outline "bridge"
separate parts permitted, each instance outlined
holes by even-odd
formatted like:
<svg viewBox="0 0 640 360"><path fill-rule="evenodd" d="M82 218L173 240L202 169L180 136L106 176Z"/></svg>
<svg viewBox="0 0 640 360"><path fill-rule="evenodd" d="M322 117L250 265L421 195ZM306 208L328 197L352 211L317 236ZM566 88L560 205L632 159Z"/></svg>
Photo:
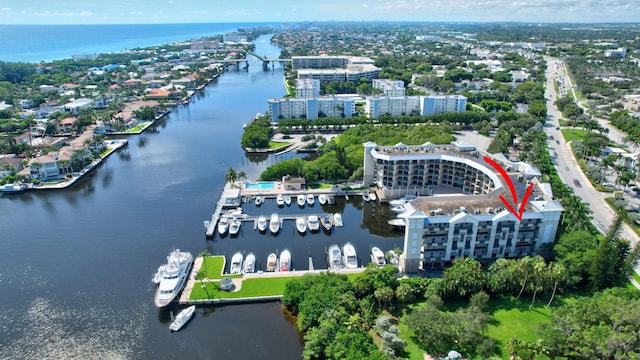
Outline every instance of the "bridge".
<svg viewBox="0 0 640 360"><path fill-rule="evenodd" d="M269 58L261 56L253 52L249 53L249 55L251 55L255 57L263 62L263 67L267 67L269 63L274 63L278 62L281 63L292 62L292 59L288 58Z"/></svg>

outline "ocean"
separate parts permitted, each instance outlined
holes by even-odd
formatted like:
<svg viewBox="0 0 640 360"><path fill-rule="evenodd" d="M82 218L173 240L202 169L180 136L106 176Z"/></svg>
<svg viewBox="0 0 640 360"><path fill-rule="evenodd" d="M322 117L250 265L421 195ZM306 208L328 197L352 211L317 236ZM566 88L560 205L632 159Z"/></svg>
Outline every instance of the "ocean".
<svg viewBox="0 0 640 360"><path fill-rule="evenodd" d="M93 54L122 51L135 48L151 46L222 34L235 31L239 28L272 25L277 26L277 24L265 23L194 23L187 24L91 25L0 25L0 61L11 62L27 62L34 63L45 61L68 59L75 55Z"/></svg>

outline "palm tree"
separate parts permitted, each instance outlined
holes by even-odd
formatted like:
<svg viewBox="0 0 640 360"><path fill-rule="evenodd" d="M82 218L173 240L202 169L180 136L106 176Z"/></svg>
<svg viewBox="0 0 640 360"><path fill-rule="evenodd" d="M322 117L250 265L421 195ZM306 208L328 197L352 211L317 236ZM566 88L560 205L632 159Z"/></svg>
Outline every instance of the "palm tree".
<svg viewBox="0 0 640 360"><path fill-rule="evenodd" d="M559 282L564 282L566 279L566 269L562 264L558 263L550 262L548 266L549 279L554 282L553 292L549 301L545 308L547 308L550 306L554 299L556 293L557 287Z"/></svg>
<svg viewBox="0 0 640 360"><path fill-rule="evenodd" d="M242 180L247 178L247 175L245 171L239 171L237 174L237 178L238 180Z"/></svg>
<svg viewBox="0 0 640 360"><path fill-rule="evenodd" d="M237 178L237 175L236 170L230 167L227 172L225 176L225 180L230 183L232 188L234 187L234 184Z"/></svg>
<svg viewBox="0 0 640 360"><path fill-rule="evenodd" d="M210 254L208 250L205 250L199 253L199 254L203 259L203 263L205 270L205 278L208 278L207 274L208 274L207 270L206 261L206 257L209 256L210 256Z"/></svg>

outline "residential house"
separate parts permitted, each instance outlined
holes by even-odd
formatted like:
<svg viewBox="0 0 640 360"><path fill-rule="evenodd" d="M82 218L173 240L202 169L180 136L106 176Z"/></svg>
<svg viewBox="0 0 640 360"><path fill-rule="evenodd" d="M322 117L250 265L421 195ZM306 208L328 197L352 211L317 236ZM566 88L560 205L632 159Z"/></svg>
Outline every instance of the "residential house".
<svg viewBox="0 0 640 360"><path fill-rule="evenodd" d="M92 99L86 98L79 98L71 101L63 106L64 110L68 111L75 115L77 115L80 109L88 109L92 107L93 101Z"/></svg>
<svg viewBox="0 0 640 360"><path fill-rule="evenodd" d="M57 131L63 133L70 133L72 132L74 127L77 120L77 118L75 117L69 117L62 119L57 125Z"/></svg>
<svg viewBox="0 0 640 360"><path fill-rule="evenodd" d="M2 178L10 175L13 173L17 173L23 169L22 161L25 159L14 157L5 156L0 158L0 178Z"/></svg>

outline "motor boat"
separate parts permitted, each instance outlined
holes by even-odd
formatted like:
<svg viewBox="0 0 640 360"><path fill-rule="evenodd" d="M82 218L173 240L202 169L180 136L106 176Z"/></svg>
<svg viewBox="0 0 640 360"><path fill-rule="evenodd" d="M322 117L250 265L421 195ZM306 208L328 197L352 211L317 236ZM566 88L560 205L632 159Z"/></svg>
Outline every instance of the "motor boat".
<svg viewBox="0 0 640 360"><path fill-rule="evenodd" d="M305 196L303 194L299 194L297 197L297 202L298 206L303 207L304 207L305 203Z"/></svg>
<svg viewBox="0 0 640 360"><path fill-rule="evenodd" d="M388 221L388 224L401 229L405 227L406 223L406 220L401 218L396 218Z"/></svg>
<svg viewBox="0 0 640 360"><path fill-rule="evenodd" d="M290 195L285 195L284 198L284 202L287 206L291 205L292 200Z"/></svg>
<svg viewBox="0 0 640 360"><path fill-rule="evenodd" d="M274 253L272 253L268 255L266 269L268 272L272 272L276 270L277 266L277 261L278 259L276 254Z"/></svg>
<svg viewBox="0 0 640 360"><path fill-rule="evenodd" d="M240 274L242 269L243 260L243 256L241 252L238 252L233 255L230 266L230 274Z"/></svg>
<svg viewBox="0 0 640 360"><path fill-rule="evenodd" d="M370 197L368 193L363 193L362 195L362 199L366 202L370 201Z"/></svg>
<svg viewBox="0 0 640 360"><path fill-rule="evenodd" d="M318 217L319 216L313 215L309 216L308 215L307 225L310 231L314 232L319 230L320 225Z"/></svg>
<svg viewBox="0 0 640 360"><path fill-rule="evenodd" d="M331 230L332 226L331 218L327 215L324 215L320 217L320 222L324 230L328 232Z"/></svg>
<svg viewBox="0 0 640 360"><path fill-rule="evenodd" d="M282 194L278 194L276 198L276 202L279 207L285 206L284 205L284 196Z"/></svg>
<svg viewBox="0 0 640 360"><path fill-rule="evenodd" d="M261 196L257 196L255 199L255 205L257 206L261 206L264 201L263 197Z"/></svg>
<svg viewBox="0 0 640 360"><path fill-rule="evenodd" d="M254 273L255 271L255 259L256 261L255 254L252 253L248 254L244 261L243 266L243 273L247 274L250 273Z"/></svg>
<svg viewBox="0 0 640 360"><path fill-rule="evenodd" d="M307 222L305 218L303 217L297 217L296 220L296 227L298 232L302 234L303 234L306 232L307 226Z"/></svg>
<svg viewBox="0 0 640 360"><path fill-rule="evenodd" d="M166 265L160 265L156 273L152 276L152 280L154 284L158 285L159 284L161 280L163 275L166 268Z"/></svg>
<svg viewBox="0 0 640 360"><path fill-rule="evenodd" d="M223 235L228 231L229 227L229 220L228 218L223 216L219 219L217 227L218 233L221 235Z"/></svg>
<svg viewBox="0 0 640 360"><path fill-rule="evenodd" d="M0 192L9 193L19 193L24 191L28 189L28 186L24 184L20 183L8 183L10 184L5 184L0 186Z"/></svg>
<svg viewBox="0 0 640 360"><path fill-rule="evenodd" d="M231 220L229 227L229 234L232 235L237 235L239 231L242 224L242 221L239 219L235 218Z"/></svg>
<svg viewBox="0 0 640 360"><path fill-rule="evenodd" d="M344 255L346 268L351 269L357 268L358 266L358 262L356 252L354 246L350 243L346 243L343 248L343 253Z"/></svg>
<svg viewBox="0 0 640 360"><path fill-rule="evenodd" d="M321 205L325 205L327 202L327 198L325 194L319 194L318 197L318 201Z"/></svg>
<svg viewBox="0 0 640 360"><path fill-rule="evenodd" d="M181 311L178 314L170 325L169 328L171 332L177 332L192 318L195 313L195 308L196 310L195 304L191 306L186 308Z"/></svg>
<svg viewBox="0 0 640 360"><path fill-rule="evenodd" d="M375 201L377 200L377 196L375 192L371 192L369 195L369 197L371 201Z"/></svg>
<svg viewBox="0 0 640 360"><path fill-rule="evenodd" d="M315 199L313 194L307 194L306 199L306 201L309 206L313 206Z"/></svg>
<svg viewBox="0 0 640 360"><path fill-rule="evenodd" d="M386 256L389 260L389 263L393 265L398 265L399 261L399 257L398 256L393 250L389 250L386 254Z"/></svg>
<svg viewBox="0 0 640 360"><path fill-rule="evenodd" d="M403 213L407 210L404 205L396 205L391 208L392 211L396 213Z"/></svg>
<svg viewBox="0 0 640 360"><path fill-rule="evenodd" d="M402 197L398 199L389 201L389 204L392 206L404 205L405 204L412 201L417 199L418 197L413 195L407 194Z"/></svg>
<svg viewBox="0 0 640 360"><path fill-rule="evenodd" d="M193 257L191 253L187 252L182 252L178 249L171 252L168 256L166 265L155 294L154 303L159 309L167 306L176 298L183 288L189 275L189 273L193 263Z"/></svg>
<svg viewBox="0 0 640 360"><path fill-rule="evenodd" d="M289 251L290 250L284 249L280 255L280 271L290 271L291 265L291 255Z"/></svg>
<svg viewBox="0 0 640 360"><path fill-rule="evenodd" d="M334 244L329 247L327 255L328 257L329 268L333 270L337 270L345 268L344 267L343 259L342 257L342 253L338 245Z"/></svg>
<svg viewBox="0 0 640 360"><path fill-rule="evenodd" d="M334 213L333 216L333 222L334 226L338 227L342 227L343 225L342 217L340 213Z"/></svg>
<svg viewBox="0 0 640 360"><path fill-rule="evenodd" d="M269 228L271 232L271 233L276 234L280 229L280 225L279 218L277 213L273 213L271 216L269 224Z"/></svg>
<svg viewBox="0 0 640 360"><path fill-rule="evenodd" d="M260 232L265 232L266 230L268 225L267 220L265 216L260 216L258 219L257 227Z"/></svg>
<svg viewBox="0 0 640 360"><path fill-rule="evenodd" d="M378 247L372 247L371 252L371 261L380 267L386 265L384 254Z"/></svg>

